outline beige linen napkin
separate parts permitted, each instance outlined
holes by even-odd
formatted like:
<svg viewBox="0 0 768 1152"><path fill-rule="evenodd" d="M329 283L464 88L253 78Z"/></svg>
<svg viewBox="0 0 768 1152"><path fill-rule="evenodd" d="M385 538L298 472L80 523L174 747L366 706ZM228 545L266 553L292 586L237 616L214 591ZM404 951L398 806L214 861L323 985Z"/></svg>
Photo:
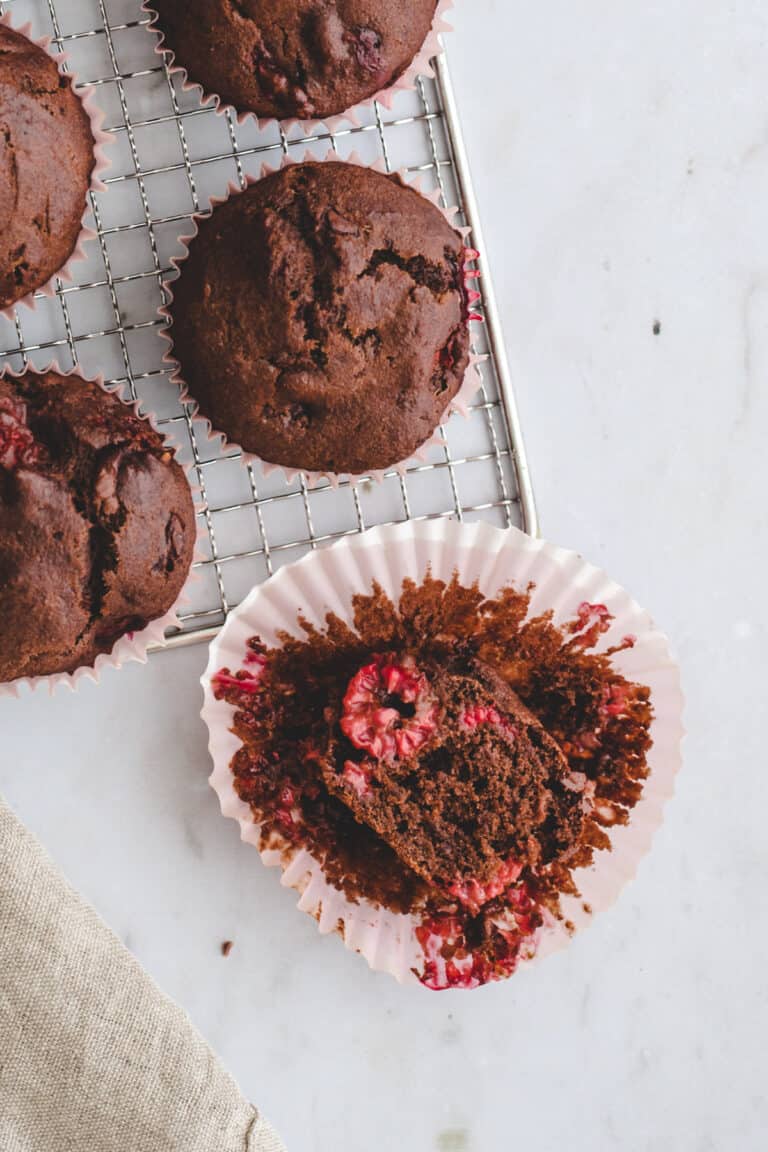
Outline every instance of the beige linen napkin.
<svg viewBox="0 0 768 1152"><path fill-rule="evenodd" d="M242 1096L183 1012L161 993L123 945L62 877L42 849L0 800L0 1149L4 1152L261 1152L286 1152L266 1121Z"/></svg>

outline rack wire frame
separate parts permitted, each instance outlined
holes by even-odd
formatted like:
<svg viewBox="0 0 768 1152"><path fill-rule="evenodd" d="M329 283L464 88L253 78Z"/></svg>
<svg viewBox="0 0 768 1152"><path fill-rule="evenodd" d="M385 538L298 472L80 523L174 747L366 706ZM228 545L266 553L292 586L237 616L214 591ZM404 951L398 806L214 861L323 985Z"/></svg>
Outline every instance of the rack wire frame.
<svg viewBox="0 0 768 1152"><path fill-rule="evenodd" d="M435 80L421 79L414 94L400 94L391 112L377 103L358 126L308 137L275 125L262 132L255 121L202 102L198 90L185 90L155 51L156 38L137 0L0 0L0 14L10 11L16 27L31 19L35 35L48 35L77 71L78 81L95 86L113 142L113 166L105 177L106 192L90 195L91 223L97 234L71 285L56 279L54 298L36 297L34 311L18 308L11 323L0 317L0 365L79 366L88 374L99 372L110 386L137 400L175 444L193 482L204 550L188 586L188 600L167 643L180 645L209 639L250 587L305 552L377 524L430 518L485 519L537 534L535 504L472 183L446 57L435 61ZM459 204L459 220L471 228L470 244L481 251L483 324L473 324L473 350L488 357L482 366L483 384L467 421L455 415L442 430L446 441L423 462L413 461L404 476L391 472L381 485L371 481L310 489L302 476L289 485L281 473L266 475L208 436L191 403L182 403L163 358L161 306L168 301L164 284L173 277L172 258L184 252L179 238L190 233L191 217L209 211L211 196L224 196L228 183L244 189L247 175L258 175L262 163L276 164L284 154L300 156L308 149L378 160L439 191L444 206Z"/></svg>

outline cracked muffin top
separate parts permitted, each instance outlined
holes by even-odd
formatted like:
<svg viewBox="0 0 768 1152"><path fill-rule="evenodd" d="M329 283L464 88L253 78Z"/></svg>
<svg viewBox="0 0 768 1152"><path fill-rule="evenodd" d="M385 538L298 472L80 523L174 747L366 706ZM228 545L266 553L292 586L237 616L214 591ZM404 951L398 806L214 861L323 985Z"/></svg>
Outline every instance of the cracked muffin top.
<svg viewBox="0 0 768 1152"><path fill-rule="evenodd" d="M284 168L229 200L203 222L176 284L171 310L174 351L191 394L215 429L268 462L295 469L353 475L388 467L408 458L434 431L461 386L470 355L463 241L433 204L401 181L352 164L308 162Z"/></svg>
<svg viewBox="0 0 768 1152"><path fill-rule="evenodd" d="M437 8L437 0L291 0L287 3L280 0L152 0L167 47L174 53L176 63L186 70L191 80L229 104L262 117L320 119L344 112L395 82L406 70L425 42Z"/></svg>
<svg viewBox="0 0 768 1152"><path fill-rule="evenodd" d="M116 397L82 378L49 373L0 378L0 631L0 681L65 672L92 665L98 655L109 651L123 634L139 631L172 608L191 566L196 533L191 491L184 472L157 432Z"/></svg>
<svg viewBox="0 0 768 1152"><path fill-rule="evenodd" d="M69 79L59 73L55 60L27 38L5 26L0 26L0 311L45 285L67 262L77 243L94 165L94 144L89 117L73 90Z"/></svg>

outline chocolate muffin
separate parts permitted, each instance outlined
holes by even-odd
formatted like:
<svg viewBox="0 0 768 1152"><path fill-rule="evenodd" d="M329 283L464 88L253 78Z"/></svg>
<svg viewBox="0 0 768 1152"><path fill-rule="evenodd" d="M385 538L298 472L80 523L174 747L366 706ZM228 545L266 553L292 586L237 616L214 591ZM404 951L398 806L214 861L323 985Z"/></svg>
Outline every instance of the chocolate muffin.
<svg viewBox="0 0 768 1152"><path fill-rule="evenodd" d="M171 311L174 351L190 393L215 429L266 461L299 470L355 474L386 468L407 458L432 435L461 386L470 355L463 241L433 204L399 180L352 164L309 162L284 168L230 199L202 223L175 287Z"/></svg>
<svg viewBox="0 0 768 1152"><path fill-rule="evenodd" d="M185 474L157 432L127 406L93 382L52 372L0 378L0 639L0 681L72 671L92 664L100 653L109 652L123 634L139 631L172 608L191 566L196 533L193 501Z"/></svg>
<svg viewBox="0 0 768 1152"><path fill-rule="evenodd" d="M0 24L0 311L44 286L66 263L76 248L95 162L93 137L89 117L68 78L60 74L55 60L20 33Z"/></svg>
<svg viewBox="0 0 768 1152"><path fill-rule="evenodd" d="M612 656L635 643L631 636L606 651L595 650L613 618L605 605L583 603L572 618L556 625L551 612L531 614L532 587L502 589L494 600L484 598L478 587L426 576L418 585L407 579L393 602L378 586L354 597L351 616L328 615L320 628L299 617L297 636L281 634L277 646L267 646L257 634L245 646L239 668L222 667L210 678L213 695L234 707L225 724L242 742L229 763L234 793L252 810L261 849L279 853L286 867L306 850L321 867L324 879L355 907L362 903L412 917L414 939L422 956L416 974L429 988L472 987L513 974L520 960L534 952L538 930L554 917L568 927L560 897L578 895L576 870L592 865L596 851L612 849L606 829L627 823L647 778L652 714L649 688L626 680L613 665Z"/></svg>
<svg viewBox="0 0 768 1152"><path fill-rule="evenodd" d="M214 0L152 0L151 6L158 14L158 26L177 64L186 70L191 80L229 104L262 117L320 119L344 112L392 84L405 72L425 42L435 15L438 0Z"/></svg>
<svg viewBox="0 0 768 1152"><path fill-rule="evenodd" d="M395 851L400 860L430 884L446 889L469 882L487 887L497 882L510 858L534 868L557 860L578 837L584 820L580 794L568 785L569 766L559 746L503 680L481 661L471 660L455 671L449 660L419 668L411 655L380 654L354 676L344 697L339 736L334 735L322 764L326 786Z"/></svg>

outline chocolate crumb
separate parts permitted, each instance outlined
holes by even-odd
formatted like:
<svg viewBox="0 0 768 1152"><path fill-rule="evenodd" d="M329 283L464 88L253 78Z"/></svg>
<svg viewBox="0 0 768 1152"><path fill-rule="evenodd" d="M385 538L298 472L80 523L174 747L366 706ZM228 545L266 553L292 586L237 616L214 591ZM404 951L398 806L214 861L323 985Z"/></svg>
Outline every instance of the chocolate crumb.
<svg viewBox="0 0 768 1152"><path fill-rule="evenodd" d="M221 953L223 957L227 958L230 954L234 945L234 942L230 940L225 940L221 945Z"/></svg>

